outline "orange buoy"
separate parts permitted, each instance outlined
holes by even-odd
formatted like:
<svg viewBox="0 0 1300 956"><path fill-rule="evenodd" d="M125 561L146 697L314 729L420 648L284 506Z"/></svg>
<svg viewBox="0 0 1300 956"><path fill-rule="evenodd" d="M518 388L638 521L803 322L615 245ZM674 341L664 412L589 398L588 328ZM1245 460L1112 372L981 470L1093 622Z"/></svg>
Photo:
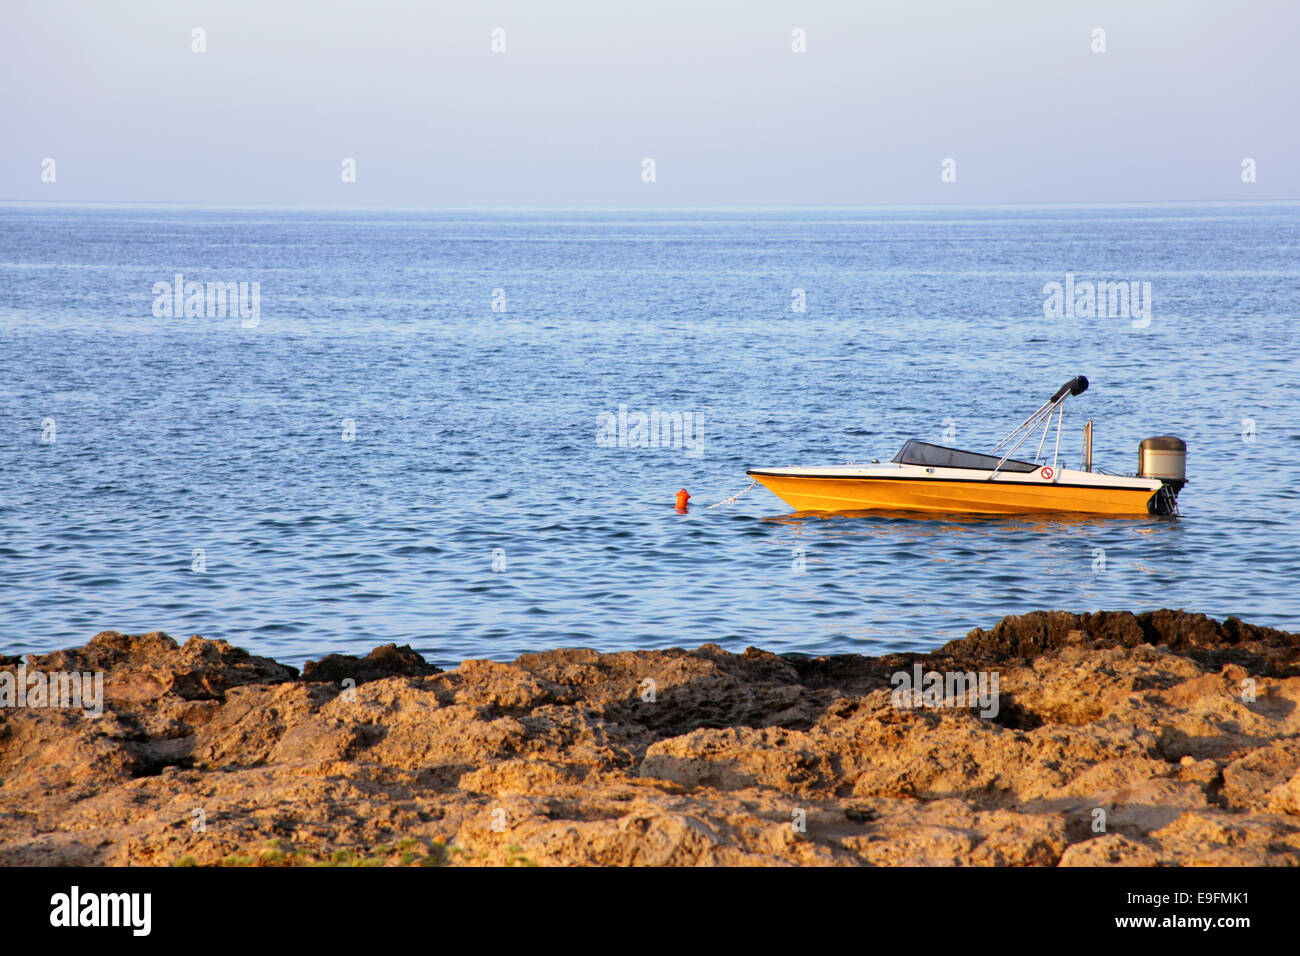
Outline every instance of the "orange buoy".
<svg viewBox="0 0 1300 956"><path fill-rule="evenodd" d="M691 496L683 487L676 495L676 511L679 513L687 513L688 507L688 502Z"/></svg>

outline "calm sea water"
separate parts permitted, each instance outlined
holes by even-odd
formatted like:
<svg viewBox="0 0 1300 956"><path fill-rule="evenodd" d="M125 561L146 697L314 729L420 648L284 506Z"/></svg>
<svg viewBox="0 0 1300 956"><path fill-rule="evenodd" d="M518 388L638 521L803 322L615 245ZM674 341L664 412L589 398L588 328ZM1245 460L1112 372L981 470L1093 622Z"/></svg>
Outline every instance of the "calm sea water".
<svg viewBox="0 0 1300 956"><path fill-rule="evenodd" d="M442 664L574 644L609 650L715 643L814 653L928 648L1009 614L1042 608L1138 610L1171 606L1300 630L1298 319L1300 302L1300 205L1249 205L649 212L385 212L0 206L0 652L41 651L82 643L101 629L218 637L288 661L405 642ZM745 467L888 459L911 436L984 450L1078 372L1094 386L1068 405L1062 455L1077 463L1082 420L1096 420L1095 464L1132 472L1141 438L1173 432L1188 441L1190 479L1178 519L941 519L798 516L760 487L723 509L704 508L746 486ZM1043 318L1043 285L1066 278L1151 282L1153 321L1143 330L1126 318ZM155 283L186 280L260 283L260 320L154 316ZM700 449L606 447L597 441L597 418L620 407L694 416ZM689 515L675 514L672 497L683 486L694 496ZM795 289L805 290L806 312L792 311Z"/></svg>

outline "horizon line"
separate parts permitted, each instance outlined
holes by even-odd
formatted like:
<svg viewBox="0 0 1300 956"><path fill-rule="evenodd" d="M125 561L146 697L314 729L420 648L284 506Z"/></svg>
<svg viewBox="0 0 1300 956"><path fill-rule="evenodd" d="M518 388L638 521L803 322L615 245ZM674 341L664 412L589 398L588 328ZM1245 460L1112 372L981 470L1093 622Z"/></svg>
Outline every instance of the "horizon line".
<svg viewBox="0 0 1300 956"><path fill-rule="evenodd" d="M909 209L938 209L1032 207L1064 207L1242 205L1280 205L1300 203L1300 197L1260 199L1093 200L951 202L888 201L836 204L735 203L676 205L625 205L613 204L591 205L548 204L530 205L496 204L399 205L333 205L247 200L203 201L150 200L42 199L0 198L0 206L114 206L137 207L287 209L351 212L374 211L495 211L672 212L741 210L802 211L820 211L888 208Z"/></svg>

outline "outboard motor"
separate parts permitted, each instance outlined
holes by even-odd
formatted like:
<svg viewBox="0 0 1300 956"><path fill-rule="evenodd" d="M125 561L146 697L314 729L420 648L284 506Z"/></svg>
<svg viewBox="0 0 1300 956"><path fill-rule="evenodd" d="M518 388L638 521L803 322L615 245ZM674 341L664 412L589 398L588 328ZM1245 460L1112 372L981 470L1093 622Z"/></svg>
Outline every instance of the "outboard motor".
<svg viewBox="0 0 1300 956"><path fill-rule="evenodd" d="M1149 507L1153 514L1177 514L1176 498L1186 483L1186 443L1174 436L1158 436L1144 439L1139 446L1138 477L1155 478L1162 481L1162 488L1152 497Z"/></svg>

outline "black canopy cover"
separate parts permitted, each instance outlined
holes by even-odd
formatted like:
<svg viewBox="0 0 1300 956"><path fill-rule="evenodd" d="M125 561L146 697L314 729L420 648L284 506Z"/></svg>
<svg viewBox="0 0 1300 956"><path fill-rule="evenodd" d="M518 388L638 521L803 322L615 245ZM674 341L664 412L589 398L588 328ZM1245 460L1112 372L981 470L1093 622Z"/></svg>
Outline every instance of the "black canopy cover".
<svg viewBox="0 0 1300 956"><path fill-rule="evenodd" d="M953 449L914 439L907 441L892 462L920 466L992 470L998 466L998 456ZM1026 473L1036 471L1038 466L1032 463L1011 459L1002 464L1001 471Z"/></svg>

